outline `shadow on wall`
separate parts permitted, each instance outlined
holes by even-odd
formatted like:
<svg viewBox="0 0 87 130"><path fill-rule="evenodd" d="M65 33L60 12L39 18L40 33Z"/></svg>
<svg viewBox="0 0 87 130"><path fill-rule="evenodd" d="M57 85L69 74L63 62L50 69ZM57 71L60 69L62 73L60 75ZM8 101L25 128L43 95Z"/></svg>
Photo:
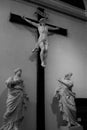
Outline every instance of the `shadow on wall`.
<svg viewBox="0 0 87 130"><path fill-rule="evenodd" d="M60 128L60 126L66 125L66 122L63 121L62 114L59 109L59 103L57 98L55 97L53 97L51 107L53 114L57 115L56 116L57 123L57 127Z"/></svg>
<svg viewBox="0 0 87 130"><path fill-rule="evenodd" d="M32 102L29 102L28 105L28 107L26 111L25 112L25 116L23 121L20 127L20 130L27 130L31 129L32 130L36 130L36 121L35 123L36 116L36 104ZM5 113L6 109L6 103L8 90L6 88L1 95L0 98L0 128L3 124L3 114ZM34 117L35 119L33 119Z"/></svg>
<svg viewBox="0 0 87 130"><path fill-rule="evenodd" d="M35 51L30 55L29 60L32 62L36 60L37 58L37 50Z"/></svg>

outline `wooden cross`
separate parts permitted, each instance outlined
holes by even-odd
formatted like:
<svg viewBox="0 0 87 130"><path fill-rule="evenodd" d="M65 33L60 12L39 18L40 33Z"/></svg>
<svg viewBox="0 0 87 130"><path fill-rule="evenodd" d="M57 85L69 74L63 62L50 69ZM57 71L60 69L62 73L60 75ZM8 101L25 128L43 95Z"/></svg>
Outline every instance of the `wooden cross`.
<svg viewBox="0 0 87 130"><path fill-rule="evenodd" d="M45 79L44 75L45 73L44 69L41 65L40 54L40 47L37 53L37 114L36 118L37 116L36 122L37 120L37 128L35 129L40 130L45 130L45 87L44 82L45 84ZM28 26L32 28L37 29L36 27L30 24L23 19L22 18L21 16L11 13L10 12L10 17L9 21L13 23L21 24L25 26ZM45 12L43 8L38 7L36 12L35 13L37 17L37 20L32 19L28 18L26 18L32 21L32 22L39 23L38 21L42 18L46 17L46 16ZM48 30L50 33L57 34L64 36L67 36L67 29L66 29L59 27L58 26L58 30ZM50 24L46 24L51 27L57 27L55 26ZM39 38L38 29L37 31L38 36Z"/></svg>

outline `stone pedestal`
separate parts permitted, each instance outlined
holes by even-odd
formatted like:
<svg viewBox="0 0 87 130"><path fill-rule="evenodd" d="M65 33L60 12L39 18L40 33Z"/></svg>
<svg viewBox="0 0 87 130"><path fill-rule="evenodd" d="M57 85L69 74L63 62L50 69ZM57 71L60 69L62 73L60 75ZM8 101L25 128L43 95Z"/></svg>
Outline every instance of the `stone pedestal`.
<svg viewBox="0 0 87 130"><path fill-rule="evenodd" d="M62 126L61 125L60 130L83 130L83 127L81 126L76 126L68 128L69 127Z"/></svg>

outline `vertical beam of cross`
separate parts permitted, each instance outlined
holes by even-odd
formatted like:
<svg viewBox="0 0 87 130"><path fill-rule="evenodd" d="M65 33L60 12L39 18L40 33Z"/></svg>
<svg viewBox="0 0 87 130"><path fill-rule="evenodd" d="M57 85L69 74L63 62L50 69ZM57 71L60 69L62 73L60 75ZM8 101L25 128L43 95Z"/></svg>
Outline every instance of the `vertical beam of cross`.
<svg viewBox="0 0 87 130"><path fill-rule="evenodd" d="M37 115L36 120L37 118L36 122L37 120L37 130L45 130L45 84L44 86L45 82L45 75L44 77L45 73L44 70L45 72L44 67L41 66L40 53L40 48L37 54Z"/></svg>
<svg viewBox="0 0 87 130"><path fill-rule="evenodd" d="M40 51L40 47L39 50L37 53L37 130L45 130L45 72L44 67L41 66ZM41 16L40 12L43 13L44 16L44 10L43 10L40 8L38 8L36 14L37 12L37 19L38 21L42 18L42 14ZM39 33L38 36L39 38Z"/></svg>

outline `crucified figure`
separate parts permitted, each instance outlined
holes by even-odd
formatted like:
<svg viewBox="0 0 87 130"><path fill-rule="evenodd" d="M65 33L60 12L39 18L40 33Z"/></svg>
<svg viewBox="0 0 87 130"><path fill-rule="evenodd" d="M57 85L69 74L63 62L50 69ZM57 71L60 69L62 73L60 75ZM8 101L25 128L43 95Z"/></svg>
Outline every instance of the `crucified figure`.
<svg viewBox="0 0 87 130"><path fill-rule="evenodd" d="M33 26L37 27L39 35L39 37L34 49L32 51L33 53L38 50L39 46L41 50L40 52L41 66L44 67L46 66L46 60L48 49L48 31L49 27L46 25L46 18L42 18L38 21L40 22L38 23L33 22L24 16L22 18L27 22L33 25ZM52 30L57 30L60 28L57 27L53 27L55 28L51 27L50 28Z"/></svg>

